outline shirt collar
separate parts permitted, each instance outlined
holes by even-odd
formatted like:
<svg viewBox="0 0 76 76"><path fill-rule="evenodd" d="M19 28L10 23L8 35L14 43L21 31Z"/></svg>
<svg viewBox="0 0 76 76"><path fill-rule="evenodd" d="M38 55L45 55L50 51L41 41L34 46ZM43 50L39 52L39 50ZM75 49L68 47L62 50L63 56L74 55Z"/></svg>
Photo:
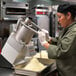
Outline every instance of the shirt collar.
<svg viewBox="0 0 76 76"><path fill-rule="evenodd" d="M76 24L76 21L74 21L74 22L65 28L65 29L69 29L71 27L75 24Z"/></svg>

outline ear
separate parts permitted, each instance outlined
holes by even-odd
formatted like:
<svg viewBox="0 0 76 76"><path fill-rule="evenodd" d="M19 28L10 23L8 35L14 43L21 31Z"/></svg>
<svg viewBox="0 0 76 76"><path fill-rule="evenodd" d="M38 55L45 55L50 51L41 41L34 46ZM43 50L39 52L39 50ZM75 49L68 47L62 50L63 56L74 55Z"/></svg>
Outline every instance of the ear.
<svg viewBox="0 0 76 76"><path fill-rule="evenodd" d="M67 14L67 19L70 19L71 17L71 13L69 11Z"/></svg>

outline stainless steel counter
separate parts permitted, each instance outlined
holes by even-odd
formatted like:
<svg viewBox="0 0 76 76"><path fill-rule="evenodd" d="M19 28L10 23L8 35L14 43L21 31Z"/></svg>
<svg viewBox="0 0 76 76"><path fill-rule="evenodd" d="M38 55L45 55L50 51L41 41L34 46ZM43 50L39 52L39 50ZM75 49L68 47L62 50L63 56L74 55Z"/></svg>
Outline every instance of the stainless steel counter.
<svg viewBox="0 0 76 76"><path fill-rule="evenodd" d="M5 68L0 68L0 76L24 76L22 75L17 75L15 74L13 69Z"/></svg>
<svg viewBox="0 0 76 76"><path fill-rule="evenodd" d="M16 76L13 74L14 70L6 68L0 68L0 76Z"/></svg>
<svg viewBox="0 0 76 76"><path fill-rule="evenodd" d="M24 75L17 75L17 74L16 75L14 69L11 69L11 68L0 68L0 76L24 76ZM51 76L55 76L55 73L56 73L56 68L55 65L50 68L50 73L48 74L47 76L50 76L49 74L54 74L54 75L51 75ZM54 73L51 73L51 71L54 72ZM55 71L55 72L54 72Z"/></svg>
<svg viewBox="0 0 76 76"><path fill-rule="evenodd" d="M15 74L15 70L10 68L12 68L12 65L8 62L0 55L0 76L22 76L24 75L19 75ZM46 74L49 74L53 72L56 73L54 72L56 69L56 63L52 64L54 65L50 65L50 68L48 65L48 68L42 72L41 71L41 76L44 76L43 73L46 72L44 73L49 72ZM50 76L50 75L44 75L46 76ZM52 75L51 76L55 76L56 75Z"/></svg>

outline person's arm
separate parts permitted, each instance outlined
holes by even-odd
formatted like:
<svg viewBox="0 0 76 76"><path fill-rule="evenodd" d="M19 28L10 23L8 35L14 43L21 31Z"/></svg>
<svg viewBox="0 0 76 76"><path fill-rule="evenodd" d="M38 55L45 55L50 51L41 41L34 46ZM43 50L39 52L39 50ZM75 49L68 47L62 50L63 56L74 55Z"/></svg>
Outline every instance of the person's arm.
<svg viewBox="0 0 76 76"><path fill-rule="evenodd" d="M72 51L72 49L75 49L75 46L76 46L76 27L75 30L74 29L68 30L67 32L69 33L66 33L63 37L59 39L58 44L57 45L52 45L51 43L50 46L47 48L48 54L49 54L49 58L55 58L55 59L60 58L61 59L65 57L66 58L67 56L70 56L72 54L72 52L74 52L74 51ZM69 32L68 31L69 31ZM71 53L70 53L71 52Z"/></svg>
<svg viewBox="0 0 76 76"><path fill-rule="evenodd" d="M49 43L55 45L57 45L58 40L59 39L55 37L51 37L48 42Z"/></svg>
<svg viewBox="0 0 76 76"><path fill-rule="evenodd" d="M47 49L49 57L50 58L56 58L54 59L59 58L63 58L69 55L69 51L71 51L71 48L75 46L74 44L73 46L74 40L76 40L75 38L76 34L76 30L73 30L69 31L66 35L65 33L64 37L59 40L57 45L50 44L46 41L45 36L44 39L41 40L44 40L39 42L44 44L41 45L43 46ZM43 38L43 36L42 34L40 39Z"/></svg>
<svg viewBox="0 0 76 76"><path fill-rule="evenodd" d="M50 37L48 31L44 29L40 30L42 31L38 31L39 35L39 39L43 47L44 46L46 48L48 48L50 44L57 44L57 39L53 37Z"/></svg>
<svg viewBox="0 0 76 76"><path fill-rule="evenodd" d="M48 43L48 41L46 41L47 39L46 39L46 34L43 31L38 31L38 38L42 46L44 46L46 50L47 49L48 52L52 53L50 55L53 54L55 56L54 54L56 53L54 53L55 51L57 49L55 48L56 46L54 44L52 48L50 47L51 45ZM52 51L51 52L49 48L51 48ZM52 39L51 39L52 40ZM54 46L55 46L55 47ZM49 49L49 50L48 49Z"/></svg>

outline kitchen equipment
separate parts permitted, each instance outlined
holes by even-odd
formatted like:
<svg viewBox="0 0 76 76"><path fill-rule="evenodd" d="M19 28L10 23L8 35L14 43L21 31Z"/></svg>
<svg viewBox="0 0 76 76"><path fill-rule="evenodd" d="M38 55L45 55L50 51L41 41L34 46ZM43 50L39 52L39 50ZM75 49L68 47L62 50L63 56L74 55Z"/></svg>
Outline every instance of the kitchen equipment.
<svg viewBox="0 0 76 76"><path fill-rule="evenodd" d="M28 66L27 65L30 61L32 59L31 57L28 61L21 64L16 65L15 68L15 72L13 73L20 75L33 76L48 76L49 73L55 70L56 70L55 60L51 59L45 59L37 58L39 62L46 66L45 68L39 71L36 71L24 70L23 69L24 66ZM40 66L35 66L38 67ZM33 64L32 66L34 66Z"/></svg>
<svg viewBox="0 0 76 76"><path fill-rule="evenodd" d="M8 60L10 63L13 64L16 58L19 54L22 51L23 52L23 55L21 57L24 58L28 49L29 49L29 47L31 47L32 45L29 46L28 48L28 45L33 35L35 34L37 31L35 31L36 26L35 26L35 29L34 26L31 24L31 25L27 24L27 18L24 21L20 20L19 25L17 25L18 28L16 29L16 31L13 31L8 38L3 48L2 48L2 52L1 52L2 56L4 56L5 59ZM29 27L27 28L27 27ZM28 29L28 28L30 28ZM29 29L31 29L29 30ZM30 33L32 33L30 34ZM29 19L28 19L29 20ZM27 25L26 24L27 24Z"/></svg>
<svg viewBox="0 0 76 76"><path fill-rule="evenodd" d="M33 57L26 59L27 53L29 51L32 49L33 51L35 50L31 48L30 50L29 48L33 46L35 46L30 44L30 46L28 46L31 40L33 35L38 33L37 32L35 29L42 30L38 27L36 27L36 23L35 25L29 18L24 19L26 20L20 19L19 20L17 24L19 25L17 25L17 29L11 33L3 48L2 47L2 52L1 53L2 57L6 59L10 64L12 64L13 67L11 67L15 70L15 74L19 74L26 75L24 74L31 76L39 76L37 75L42 76L43 76L43 72L44 73L46 73L44 76L46 76L47 73L45 72L49 72L50 70L50 66L52 69L52 64L55 62L48 60L50 59L38 59L38 61L45 65L46 65L45 71L44 69L38 72L26 70L22 70L23 67L22 66L27 64L25 63L29 64L28 63L31 59ZM19 65L22 67L17 67ZM54 67L52 71L55 70ZM28 35L29 33L30 35L31 36Z"/></svg>
<svg viewBox="0 0 76 76"><path fill-rule="evenodd" d="M2 19L7 20L17 20L21 17L26 17L27 10L29 9L29 4L28 3L20 2L14 2L10 1L12 2L7 1L3 1L3 0L1 2L1 15Z"/></svg>
<svg viewBox="0 0 76 76"><path fill-rule="evenodd" d="M16 37L15 37L17 41L21 41L26 43L27 44L28 44L35 33L38 34L36 30L37 29L41 30L39 27L28 18L26 18L26 19L23 23L23 21L19 19L19 22L16 24L18 24L17 28L18 26L16 34ZM28 24L28 25L27 26L27 24ZM22 25L23 25L23 26L22 27Z"/></svg>

